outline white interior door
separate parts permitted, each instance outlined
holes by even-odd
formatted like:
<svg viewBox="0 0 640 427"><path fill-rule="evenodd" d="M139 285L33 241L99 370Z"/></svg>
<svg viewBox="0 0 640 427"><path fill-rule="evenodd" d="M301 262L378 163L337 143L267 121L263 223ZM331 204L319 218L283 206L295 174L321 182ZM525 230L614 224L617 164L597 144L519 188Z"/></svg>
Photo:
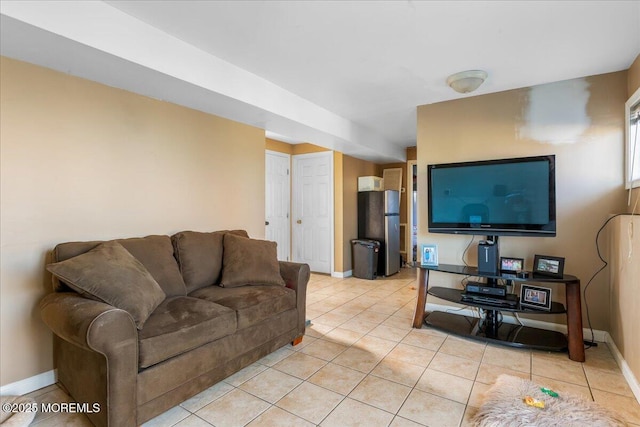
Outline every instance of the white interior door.
<svg viewBox="0 0 640 427"><path fill-rule="evenodd" d="M330 274L332 266L333 246L333 152L326 152L298 155L293 156L293 231L293 261L309 264L311 271Z"/></svg>
<svg viewBox="0 0 640 427"><path fill-rule="evenodd" d="M277 255L279 260L284 261L290 260L290 217L289 213L290 207L290 155L267 150L265 157L265 172L266 176L265 181L265 239L277 242Z"/></svg>

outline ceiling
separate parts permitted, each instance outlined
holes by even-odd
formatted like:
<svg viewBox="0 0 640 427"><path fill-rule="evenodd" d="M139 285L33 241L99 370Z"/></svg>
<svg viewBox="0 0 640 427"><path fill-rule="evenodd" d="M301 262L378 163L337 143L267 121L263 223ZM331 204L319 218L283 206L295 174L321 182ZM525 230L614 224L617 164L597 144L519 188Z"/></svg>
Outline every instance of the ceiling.
<svg viewBox="0 0 640 427"><path fill-rule="evenodd" d="M640 51L640 1L189 1L1 1L1 51L3 55L263 128L270 137L293 143L308 142L338 150L352 156L383 163L405 160L405 147L416 145L416 106L552 82L628 69ZM446 85L447 75L467 69L483 69L490 76L474 94L460 95Z"/></svg>

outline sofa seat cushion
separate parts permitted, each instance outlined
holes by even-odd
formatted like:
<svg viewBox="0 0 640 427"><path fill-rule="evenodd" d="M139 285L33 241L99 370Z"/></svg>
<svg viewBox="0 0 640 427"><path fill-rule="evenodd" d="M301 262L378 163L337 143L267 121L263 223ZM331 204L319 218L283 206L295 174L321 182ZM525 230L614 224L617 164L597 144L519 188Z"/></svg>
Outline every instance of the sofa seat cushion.
<svg viewBox="0 0 640 427"><path fill-rule="evenodd" d="M291 289L282 286L272 285L256 285L231 288L224 288L216 286L212 286L200 289L191 293L190 296L202 299L219 304L234 310L237 312L237 326L239 330L258 323L274 315L296 307L296 293Z"/></svg>
<svg viewBox="0 0 640 427"><path fill-rule="evenodd" d="M212 302L197 298L177 296L168 298L150 315L143 329L139 331L139 367L145 368L223 337L235 333L237 324L235 311L227 307Z"/></svg>

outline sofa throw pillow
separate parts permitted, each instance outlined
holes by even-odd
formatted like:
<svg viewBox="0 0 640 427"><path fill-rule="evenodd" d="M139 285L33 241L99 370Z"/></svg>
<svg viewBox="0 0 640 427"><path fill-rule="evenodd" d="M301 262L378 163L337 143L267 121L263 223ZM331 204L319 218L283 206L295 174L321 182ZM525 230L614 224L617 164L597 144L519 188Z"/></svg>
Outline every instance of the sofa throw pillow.
<svg viewBox="0 0 640 427"><path fill-rule="evenodd" d="M59 262L47 265L47 270L80 294L102 301L115 307L127 311L133 318L138 329L142 328L145 322L153 311L165 298L163 290L143 265L120 244L114 241L101 243L95 248L81 255Z"/></svg>
<svg viewBox="0 0 640 427"><path fill-rule="evenodd" d="M208 232L183 231L176 234L171 237L174 249L174 255L178 262L188 293L207 286L219 284L221 276L223 253L223 236L227 233L248 237L246 230L220 230L222 231Z"/></svg>
<svg viewBox="0 0 640 427"><path fill-rule="evenodd" d="M246 285L286 285L280 274L279 263L277 259L277 250L276 243L271 241L252 239L228 233L223 237L223 265L220 286L225 287L234 287Z"/></svg>

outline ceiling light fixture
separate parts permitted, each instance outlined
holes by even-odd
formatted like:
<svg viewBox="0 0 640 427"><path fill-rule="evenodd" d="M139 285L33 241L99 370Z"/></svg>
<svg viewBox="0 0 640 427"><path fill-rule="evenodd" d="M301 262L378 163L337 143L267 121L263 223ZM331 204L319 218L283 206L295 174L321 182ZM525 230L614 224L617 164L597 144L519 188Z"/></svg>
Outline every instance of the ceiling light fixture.
<svg viewBox="0 0 640 427"><path fill-rule="evenodd" d="M461 93L469 93L475 91L486 79L488 75L485 71L479 70L467 70L469 71L464 71L450 75L447 79L447 83L454 91Z"/></svg>

